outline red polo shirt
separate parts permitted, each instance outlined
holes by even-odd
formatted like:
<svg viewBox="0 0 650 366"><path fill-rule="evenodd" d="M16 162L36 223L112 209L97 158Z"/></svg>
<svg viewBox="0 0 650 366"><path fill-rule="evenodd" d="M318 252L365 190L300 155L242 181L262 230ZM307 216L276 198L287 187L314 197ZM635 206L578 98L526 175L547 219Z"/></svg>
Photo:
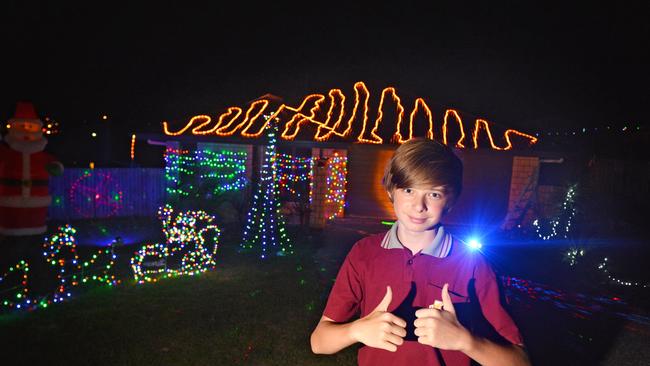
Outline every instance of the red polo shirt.
<svg viewBox="0 0 650 366"><path fill-rule="evenodd" d="M461 352L442 350L418 343L414 331L415 310L427 307L436 300L441 300L441 289L445 283L449 283L449 292L455 307L459 321L474 334L485 337L494 341L522 345L523 341L514 322L501 305L495 274L479 252L472 251L462 242L439 230L432 244L424 248L422 252L415 255L396 240L396 229L385 233L372 235L357 242L349 252L338 274L323 314L338 323L344 323L367 315L374 310L386 294L386 286L391 285L393 296L388 311L407 321L407 335L403 344L395 352L364 346L358 350L358 365L409 365L441 365L440 359L444 359L444 365L470 365L470 358ZM440 250L446 246L448 250Z"/></svg>

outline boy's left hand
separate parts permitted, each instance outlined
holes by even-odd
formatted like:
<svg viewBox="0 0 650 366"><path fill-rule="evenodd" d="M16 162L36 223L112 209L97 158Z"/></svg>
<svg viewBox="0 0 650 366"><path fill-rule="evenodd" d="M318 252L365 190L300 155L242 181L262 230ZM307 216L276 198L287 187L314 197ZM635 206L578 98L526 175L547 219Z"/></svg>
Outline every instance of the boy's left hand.
<svg viewBox="0 0 650 366"><path fill-rule="evenodd" d="M415 314L417 318L414 322L415 328L415 335L419 337L417 342L441 349L450 350L460 350L464 349L471 339L471 335L467 329L463 327L457 319L454 307L448 292L448 284L444 284L442 291L442 295L443 309L426 308L417 310Z"/></svg>

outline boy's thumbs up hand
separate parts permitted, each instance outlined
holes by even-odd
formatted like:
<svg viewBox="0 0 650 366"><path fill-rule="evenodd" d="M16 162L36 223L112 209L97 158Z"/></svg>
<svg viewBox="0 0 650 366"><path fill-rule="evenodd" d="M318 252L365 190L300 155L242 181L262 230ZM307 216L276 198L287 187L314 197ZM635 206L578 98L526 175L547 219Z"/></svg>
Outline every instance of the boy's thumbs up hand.
<svg viewBox="0 0 650 366"><path fill-rule="evenodd" d="M385 295L381 302L378 305L373 311L374 312L379 312L377 311L385 312L387 311L390 304L392 300L392 290L390 286L387 286L387 290Z"/></svg>
<svg viewBox="0 0 650 366"><path fill-rule="evenodd" d="M456 318L456 314L454 306L448 291L448 283L443 286L441 297L442 295L443 309L443 310L453 314L455 319Z"/></svg>
<svg viewBox="0 0 650 366"><path fill-rule="evenodd" d="M461 325L457 319L455 310L448 291L448 284L444 284L442 291L442 297L443 309L440 310L435 308L419 309L415 314L417 318L414 323L415 327L415 335L418 336L418 342L424 344L434 347L447 350L462 350L468 344L471 339L471 334Z"/></svg>
<svg viewBox="0 0 650 366"><path fill-rule="evenodd" d="M397 351L397 346L401 345L406 334L406 322L402 319L388 312L387 311L392 299L392 289L388 286L384 297L374 310L364 318L359 319L352 323L351 334L355 340L371 347L383 349L393 352Z"/></svg>

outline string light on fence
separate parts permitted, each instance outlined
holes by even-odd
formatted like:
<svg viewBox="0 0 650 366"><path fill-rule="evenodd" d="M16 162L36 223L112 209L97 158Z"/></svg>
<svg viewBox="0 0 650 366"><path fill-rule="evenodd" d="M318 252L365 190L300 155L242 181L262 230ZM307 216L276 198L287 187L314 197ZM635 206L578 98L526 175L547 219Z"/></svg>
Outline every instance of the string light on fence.
<svg viewBox="0 0 650 366"><path fill-rule="evenodd" d="M536 132L534 136L574 136L578 137L588 135L608 133L609 135L614 134L628 134L640 132L646 130L646 126L631 124L620 127L605 126L595 127L584 127L575 129L565 130L543 131Z"/></svg>
<svg viewBox="0 0 650 366"><path fill-rule="evenodd" d="M631 287L637 287L646 288L650 287L649 283L645 283L636 281L630 281L622 280L614 276L609 272L608 267L608 258L604 257L602 261L597 265L597 269L604 273L610 281L618 285L626 286Z"/></svg>

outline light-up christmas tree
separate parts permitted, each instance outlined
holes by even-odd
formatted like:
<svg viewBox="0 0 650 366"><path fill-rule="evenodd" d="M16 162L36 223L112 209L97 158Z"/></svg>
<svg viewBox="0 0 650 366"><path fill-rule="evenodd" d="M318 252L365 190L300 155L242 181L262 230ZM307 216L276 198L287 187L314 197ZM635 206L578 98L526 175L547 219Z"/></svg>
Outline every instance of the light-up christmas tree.
<svg viewBox="0 0 650 366"><path fill-rule="evenodd" d="M247 216L247 221L243 236L241 247L244 251L260 249L260 258L264 259L272 255L284 256L293 253L293 249L286 231L285 219L280 212L277 157L276 145L278 130L277 120L268 121L266 125L268 144L264 150L264 157L260 172L260 178L256 188L253 193L252 204Z"/></svg>

